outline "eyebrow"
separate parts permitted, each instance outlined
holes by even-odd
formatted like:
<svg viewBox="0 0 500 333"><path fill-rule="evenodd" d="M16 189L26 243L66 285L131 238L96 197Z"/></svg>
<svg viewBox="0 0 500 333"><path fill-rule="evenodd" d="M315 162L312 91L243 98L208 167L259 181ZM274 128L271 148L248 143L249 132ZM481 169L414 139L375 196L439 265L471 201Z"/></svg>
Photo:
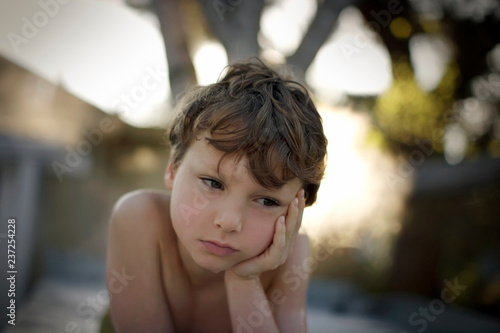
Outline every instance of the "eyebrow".
<svg viewBox="0 0 500 333"><path fill-rule="evenodd" d="M246 169L254 183L258 187L253 192L261 194L261 195L269 197L277 201L279 205L286 205L290 200L284 197L287 193L270 193L268 192L281 191L288 182L283 184L278 187L273 187L269 188L264 186L258 182L256 178L254 177L252 172L247 168ZM204 158L200 158L200 161L202 161L203 167L209 168L211 172L217 172L217 178L225 184L229 183L228 182L228 177L220 172L219 168L214 166L212 162ZM220 162L216 164L219 166ZM234 178L235 177L229 177Z"/></svg>
<svg viewBox="0 0 500 333"><path fill-rule="evenodd" d="M203 160L204 164L212 170L215 170L219 179L226 183L226 178L220 171L220 167L223 160L227 157L233 154L238 157L235 162L239 162L241 158L245 157L245 155L234 152L230 154L226 152L221 151L218 149L210 142L209 137L206 136L202 138L205 139L205 143L210 146L216 151L222 152L222 155L219 159L215 168L213 167L212 163L208 163L204 158ZM255 176L255 175L249 168L245 166L249 174L251 179L264 190L272 191L273 190L279 190L283 188L288 182L288 181L282 184L275 187L267 187L261 184L260 183Z"/></svg>
<svg viewBox="0 0 500 333"><path fill-rule="evenodd" d="M221 173L220 168L220 158L216 165L210 160L204 156L198 158L202 167L207 169L211 172L212 172L216 173L218 178L223 181L225 182L226 177Z"/></svg>

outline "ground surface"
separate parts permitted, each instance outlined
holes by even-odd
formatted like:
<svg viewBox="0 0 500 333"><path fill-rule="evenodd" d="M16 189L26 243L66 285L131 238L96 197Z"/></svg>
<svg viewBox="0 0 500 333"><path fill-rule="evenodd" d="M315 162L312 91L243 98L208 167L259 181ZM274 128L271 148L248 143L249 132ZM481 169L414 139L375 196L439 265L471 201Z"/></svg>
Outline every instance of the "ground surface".
<svg viewBox="0 0 500 333"><path fill-rule="evenodd" d="M427 299L412 295L393 294L369 295L353 285L340 281L313 280L310 285L308 304L308 317L309 333L353 333L358 332L389 333L409 333L413 332L442 333L452 333L471 332L488 333L500 332L500 321L466 310L460 309L447 305L443 309L439 308L438 300ZM98 333L100 320L106 310L108 302L104 281L104 265L102 261L76 255L52 253L48 259L49 274L37 282L31 294L17 314L16 325L5 327L4 333L62 333L71 332ZM427 311L428 316L420 314Z"/></svg>

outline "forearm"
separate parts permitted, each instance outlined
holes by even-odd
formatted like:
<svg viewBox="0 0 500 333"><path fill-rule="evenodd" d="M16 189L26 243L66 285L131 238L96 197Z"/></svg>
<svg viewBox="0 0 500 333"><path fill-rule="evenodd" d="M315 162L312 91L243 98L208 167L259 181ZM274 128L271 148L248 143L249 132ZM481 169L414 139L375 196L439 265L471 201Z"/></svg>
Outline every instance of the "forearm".
<svg viewBox="0 0 500 333"><path fill-rule="evenodd" d="M227 271L225 277L225 282L233 332L280 332L273 316L271 305L264 291L259 278L255 278L243 279Z"/></svg>

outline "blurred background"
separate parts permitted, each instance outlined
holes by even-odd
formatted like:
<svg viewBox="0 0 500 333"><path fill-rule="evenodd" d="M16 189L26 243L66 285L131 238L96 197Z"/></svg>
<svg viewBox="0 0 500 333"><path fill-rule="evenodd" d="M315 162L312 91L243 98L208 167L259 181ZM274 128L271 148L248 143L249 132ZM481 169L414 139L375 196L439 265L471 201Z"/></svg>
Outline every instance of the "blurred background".
<svg viewBox="0 0 500 333"><path fill-rule="evenodd" d="M0 0L0 188L1 308L8 306L7 219L16 219L16 327L8 324L4 313L0 325L7 332L96 332L109 300L104 283L107 222L113 205L122 194L138 188L164 189L163 176L169 150L165 134L176 100L188 86L215 83L223 67L235 60L258 56L306 84L315 97L329 142L327 171L315 205L305 211L303 227L312 239L312 260L306 268L314 272L309 296L311 332L500 332L500 2L493 0L47 0Z"/></svg>

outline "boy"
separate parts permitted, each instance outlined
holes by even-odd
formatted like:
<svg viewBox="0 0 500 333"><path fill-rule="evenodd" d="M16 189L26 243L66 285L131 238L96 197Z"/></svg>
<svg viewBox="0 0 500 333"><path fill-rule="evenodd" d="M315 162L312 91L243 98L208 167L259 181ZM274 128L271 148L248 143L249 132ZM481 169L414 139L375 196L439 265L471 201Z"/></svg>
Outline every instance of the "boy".
<svg viewBox="0 0 500 333"><path fill-rule="evenodd" d="M185 96L179 106L179 112L170 129L171 158L164 177L166 186L171 192L141 190L125 195L116 205L111 218L107 265L107 281L113 325L117 332L303 332L307 331L306 316L307 273L295 271L308 259L309 247L307 236L298 233L304 207L314 203L325 166L326 144L320 117L305 88L296 82L286 80L260 62L255 61L229 66L225 75L219 82L206 87L200 87ZM119 280L118 273L126 276Z"/></svg>

